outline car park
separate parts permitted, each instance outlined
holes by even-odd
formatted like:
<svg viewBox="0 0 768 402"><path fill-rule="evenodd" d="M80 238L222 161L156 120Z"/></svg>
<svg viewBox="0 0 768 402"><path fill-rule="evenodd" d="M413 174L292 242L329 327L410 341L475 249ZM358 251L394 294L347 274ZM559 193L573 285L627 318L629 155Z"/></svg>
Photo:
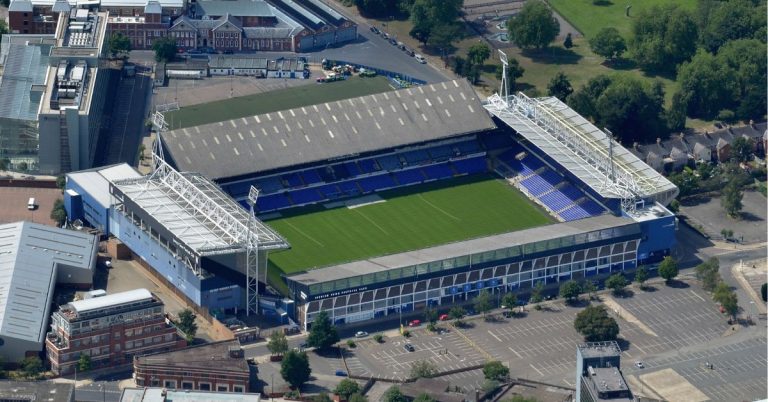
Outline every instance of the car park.
<svg viewBox="0 0 768 402"><path fill-rule="evenodd" d="M644 363L642 361L638 361L636 362L635 363L635 367L637 367L637 368L641 369L645 368Z"/></svg>
<svg viewBox="0 0 768 402"><path fill-rule="evenodd" d="M426 64L427 62L423 55L417 54L414 56L418 62L422 64Z"/></svg>
<svg viewBox="0 0 768 402"><path fill-rule="evenodd" d="M397 46L397 42L398 43L394 38L389 38L389 43L395 46Z"/></svg>
<svg viewBox="0 0 768 402"><path fill-rule="evenodd" d="M364 331L357 331L355 335L356 338L362 338L368 336L368 333Z"/></svg>
<svg viewBox="0 0 768 402"><path fill-rule="evenodd" d="M415 350L414 346L412 344L408 343L407 342L404 346L404 349L409 352L414 352Z"/></svg>

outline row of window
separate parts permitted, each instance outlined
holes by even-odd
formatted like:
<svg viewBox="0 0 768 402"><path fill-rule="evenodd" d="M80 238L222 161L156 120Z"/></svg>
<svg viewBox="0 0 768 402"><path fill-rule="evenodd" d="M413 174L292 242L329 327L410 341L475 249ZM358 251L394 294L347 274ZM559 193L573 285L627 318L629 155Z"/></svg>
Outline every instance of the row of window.
<svg viewBox="0 0 768 402"><path fill-rule="evenodd" d="M196 389L193 382L189 381L181 381L181 390L189 390L212 391L212 384L205 382L199 382ZM242 385L233 385L230 390L230 384L215 384L215 391L220 392L225 392L244 393L246 388ZM164 388L171 389L177 389L179 382L176 380L163 380L162 383ZM160 380L156 379L150 379L150 385L154 387L160 386Z"/></svg>

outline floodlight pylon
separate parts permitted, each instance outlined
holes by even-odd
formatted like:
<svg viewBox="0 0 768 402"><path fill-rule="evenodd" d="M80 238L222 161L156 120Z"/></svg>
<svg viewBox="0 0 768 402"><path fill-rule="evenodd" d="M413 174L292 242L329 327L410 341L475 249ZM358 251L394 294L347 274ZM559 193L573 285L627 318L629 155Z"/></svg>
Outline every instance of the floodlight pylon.
<svg viewBox="0 0 768 402"><path fill-rule="evenodd" d="M246 250L246 297L247 305L246 316L250 316L251 313L258 314L259 308L259 268L258 245L258 240L253 229L256 219L255 207L257 202L260 191L256 187L251 186L249 192L247 201L249 205L250 214L248 228L248 235L249 239Z"/></svg>

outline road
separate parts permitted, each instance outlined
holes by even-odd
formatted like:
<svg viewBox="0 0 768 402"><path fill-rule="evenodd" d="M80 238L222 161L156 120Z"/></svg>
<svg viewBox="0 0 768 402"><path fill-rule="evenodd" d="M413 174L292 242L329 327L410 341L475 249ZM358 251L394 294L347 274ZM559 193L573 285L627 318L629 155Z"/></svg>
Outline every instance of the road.
<svg viewBox="0 0 768 402"><path fill-rule="evenodd" d="M82 385L76 389L76 401L81 402L120 402L121 391L118 387L117 382L108 382L104 381L102 382L96 382L86 385Z"/></svg>

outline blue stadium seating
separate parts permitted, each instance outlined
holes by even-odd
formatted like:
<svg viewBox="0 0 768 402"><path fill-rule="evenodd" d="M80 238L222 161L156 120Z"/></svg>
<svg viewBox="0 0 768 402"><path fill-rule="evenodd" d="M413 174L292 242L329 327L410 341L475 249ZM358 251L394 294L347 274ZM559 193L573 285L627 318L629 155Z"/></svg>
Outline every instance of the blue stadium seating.
<svg viewBox="0 0 768 402"><path fill-rule="evenodd" d="M298 187L303 185L303 183L301 179L297 173L294 172L283 175L282 178L283 180L288 183L288 187Z"/></svg>
<svg viewBox="0 0 768 402"><path fill-rule="evenodd" d="M375 160L371 158L372 159L367 159L359 160L358 163L359 168L360 166L361 173L373 173L379 170L375 165Z"/></svg>
<svg viewBox="0 0 768 402"><path fill-rule="evenodd" d="M558 190L561 192L572 200L575 201L584 196L584 194L578 189L569 183L567 183L567 184Z"/></svg>
<svg viewBox="0 0 768 402"><path fill-rule="evenodd" d="M336 184L325 185L314 188L325 198L330 199L337 198L343 195Z"/></svg>
<svg viewBox="0 0 768 402"><path fill-rule="evenodd" d="M250 190L251 182L241 182L239 183L233 183L222 186L222 188L234 198L243 196L247 196Z"/></svg>
<svg viewBox="0 0 768 402"><path fill-rule="evenodd" d="M541 173L540 176L545 180L554 186L558 184L563 181L563 178L559 175L553 171L548 169Z"/></svg>
<svg viewBox="0 0 768 402"><path fill-rule="evenodd" d="M263 178L257 180L254 184L262 193L267 194L276 192L281 190L284 188L279 178L275 176Z"/></svg>
<svg viewBox="0 0 768 402"><path fill-rule="evenodd" d="M334 173L334 176L336 180L343 180L350 177L350 173L349 172L344 164L338 164L336 165L332 165L331 167Z"/></svg>
<svg viewBox="0 0 768 402"><path fill-rule="evenodd" d="M350 162L344 162L343 164L347 171L349 175L353 177L361 174L361 172L357 165L354 161Z"/></svg>
<svg viewBox="0 0 768 402"><path fill-rule="evenodd" d="M558 215L566 221L570 221L575 220L586 218L591 216L590 214L579 206L575 204L574 206L563 211Z"/></svg>
<svg viewBox="0 0 768 402"><path fill-rule="evenodd" d="M574 203L574 201L569 198L564 194L558 190L555 190L551 192L543 195L538 199L553 211L559 211L565 208Z"/></svg>
<svg viewBox="0 0 768 402"><path fill-rule="evenodd" d="M484 146L486 150L499 149L511 146L514 142L511 135L507 133L501 133L495 134L485 135L479 138L480 141Z"/></svg>
<svg viewBox="0 0 768 402"><path fill-rule="evenodd" d="M384 155L386 156L381 156L377 158L377 160L381 168L388 171L398 170L402 168L402 165L398 157L393 155Z"/></svg>
<svg viewBox="0 0 768 402"><path fill-rule="evenodd" d="M442 163L438 164L425 166L422 169L429 179L441 179L451 177L453 176L453 172L448 164L449 163Z"/></svg>
<svg viewBox="0 0 768 402"><path fill-rule="evenodd" d="M584 202L580 205L586 212L593 216L599 215L606 211L598 204L591 200L587 200L589 201Z"/></svg>
<svg viewBox="0 0 768 402"><path fill-rule="evenodd" d="M338 186L341 192L345 196L350 196L357 195L361 192L355 181L351 180L350 181L346 181L338 183Z"/></svg>
<svg viewBox="0 0 768 402"><path fill-rule="evenodd" d="M471 174L483 172L487 170L486 160L484 156L479 156L466 159L457 160L451 161L456 171L460 174Z"/></svg>
<svg viewBox="0 0 768 402"><path fill-rule="evenodd" d="M274 194L265 196L260 196L257 201L257 207L260 212L266 212L275 210L285 208L291 205L290 201L283 193Z"/></svg>
<svg viewBox="0 0 768 402"><path fill-rule="evenodd" d="M530 194L536 197L552 189L553 187L550 183L545 180L540 176L535 174L521 181L520 184L527 189Z"/></svg>
<svg viewBox="0 0 768 402"><path fill-rule="evenodd" d="M470 154L482 151L477 141L475 140L471 140L469 141L465 141L452 145L463 155Z"/></svg>
<svg viewBox="0 0 768 402"><path fill-rule="evenodd" d="M417 169L412 169L396 172L394 174L396 178L400 185L406 185L410 184L423 182L425 179L420 169L416 168Z"/></svg>
<svg viewBox="0 0 768 402"><path fill-rule="evenodd" d="M308 185L310 184L319 183L323 181L316 169L311 169L300 172L301 177L302 176L304 183Z"/></svg>
<svg viewBox="0 0 768 402"><path fill-rule="evenodd" d="M373 176L362 178L357 180L358 183L362 188L364 192L370 192L382 189L391 188L396 186L392 178L387 174L382 174L380 175Z"/></svg>
<svg viewBox="0 0 768 402"><path fill-rule="evenodd" d="M290 192L290 196L294 203L294 204L298 205L316 202L322 200L322 198L315 188L309 188L296 190Z"/></svg>
<svg viewBox="0 0 768 402"><path fill-rule="evenodd" d="M408 163L410 165L417 165L430 160L431 158L429 154L426 150L420 149L406 152L402 154L402 155Z"/></svg>
<svg viewBox="0 0 768 402"><path fill-rule="evenodd" d="M451 157L455 155L455 153L451 146L444 145L428 149L430 155L432 159L439 160L443 160Z"/></svg>

